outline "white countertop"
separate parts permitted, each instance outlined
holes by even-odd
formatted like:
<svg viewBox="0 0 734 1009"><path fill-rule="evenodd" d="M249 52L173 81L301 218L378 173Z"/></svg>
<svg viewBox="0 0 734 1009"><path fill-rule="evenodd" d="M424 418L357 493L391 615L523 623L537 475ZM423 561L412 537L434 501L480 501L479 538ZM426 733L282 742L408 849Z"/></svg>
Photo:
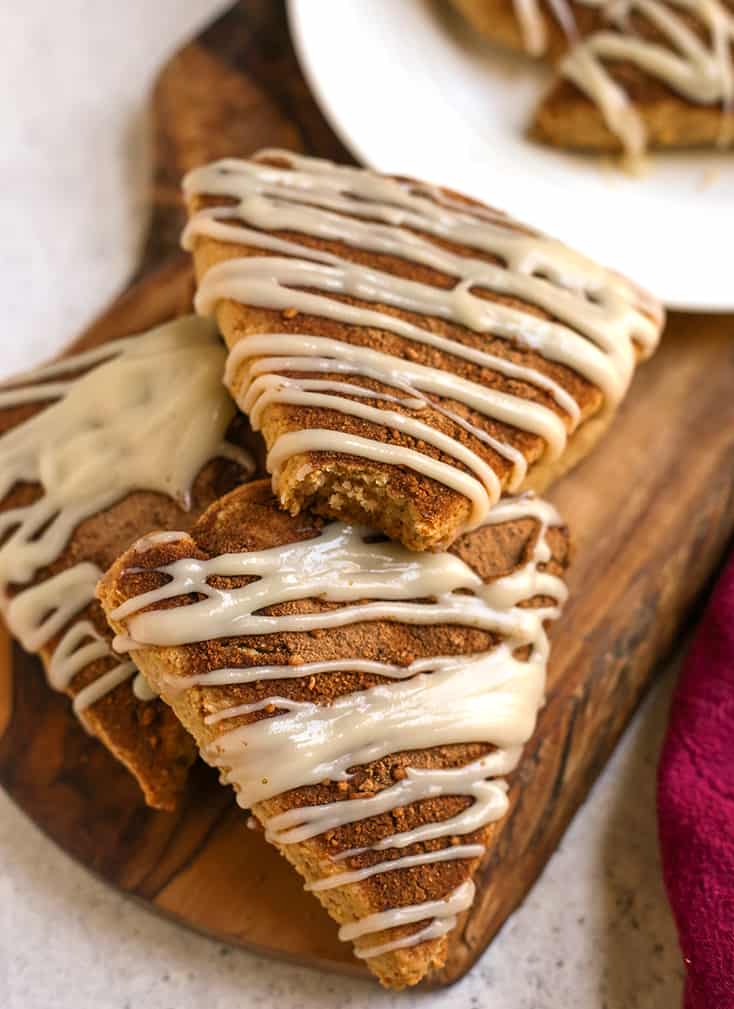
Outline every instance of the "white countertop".
<svg viewBox="0 0 734 1009"><path fill-rule="evenodd" d="M659 876L654 805L655 768L674 672L671 668L658 684L531 894L469 976L440 994L386 994L374 985L283 965L223 947L158 919L105 887L51 845L0 792L0 1006L7 1009L211 1009L421 1006L426 1009L674 1009L680 1002L682 970L675 933ZM146 225L149 154L145 98L155 71L171 50L223 5L212 0L63 0L5 0L0 6L0 116L4 138L0 167L0 299L4 312L0 350L0 375L28 366L64 344L104 307L134 267Z"/></svg>

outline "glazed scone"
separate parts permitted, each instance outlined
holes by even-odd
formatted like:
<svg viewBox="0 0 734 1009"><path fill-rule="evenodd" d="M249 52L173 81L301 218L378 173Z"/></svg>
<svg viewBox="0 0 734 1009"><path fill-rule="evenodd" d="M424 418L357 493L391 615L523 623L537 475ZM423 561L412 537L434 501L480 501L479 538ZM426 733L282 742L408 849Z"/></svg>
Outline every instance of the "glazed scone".
<svg viewBox="0 0 734 1009"><path fill-rule="evenodd" d="M611 3L602 9L602 24L564 57L560 65L558 78L538 108L531 131L536 138L553 145L580 150L623 151L633 160L649 149L729 146L734 138L734 5L728 0L698 0L686 5L670 0L629 0L620 6Z"/></svg>
<svg viewBox="0 0 734 1009"><path fill-rule="evenodd" d="M215 315L230 349L227 385L268 446L267 466L282 505L294 515L303 509L372 526L414 550L441 549L479 522L504 491L540 490L590 448L609 421L628 386L638 360L654 351L663 321L662 306L631 283L493 210L437 187L277 151L263 152L250 161L226 160L193 171L184 182L191 214L184 241L193 251L198 280L197 311Z"/></svg>
<svg viewBox="0 0 734 1009"><path fill-rule="evenodd" d="M237 489L211 507L187 536L166 544L147 537L121 557L101 581L98 592L108 619L147 676L196 739L203 756L235 787L240 805L251 810L267 836L293 864L382 983L395 989L414 984L445 961L448 934L473 897L472 875L508 802L503 778L516 764L543 699L548 648L545 627L558 613L567 593L562 579L568 556L568 534L551 506L531 496L502 500L482 527L460 538L447 554L413 553L367 530L302 514L294 518L281 510L266 480Z"/></svg>
<svg viewBox="0 0 734 1009"><path fill-rule="evenodd" d="M225 353L210 324L191 316L159 329L65 358L0 388L0 576L3 614L9 628L27 650L40 654L52 686L67 693L84 724L135 776L150 806L172 809L196 754L190 738L164 703L152 695L132 663L118 659L110 648L111 633L94 594L97 578L125 548L150 529L188 529L210 503L250 475L250 459L241 446L248 427L220 383Z"/></svg>

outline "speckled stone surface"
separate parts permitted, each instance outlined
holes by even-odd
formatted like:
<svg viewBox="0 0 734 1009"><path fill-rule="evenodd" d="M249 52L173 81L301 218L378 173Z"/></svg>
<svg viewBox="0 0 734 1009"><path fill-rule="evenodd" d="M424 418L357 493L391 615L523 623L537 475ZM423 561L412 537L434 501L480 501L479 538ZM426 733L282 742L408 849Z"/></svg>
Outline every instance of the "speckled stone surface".
<svg viewBox="0 0 734 1009"><path fill-rule="evenodd" d="M682 970L676 938L660 880L654 814L654 773L675 670L665 672L535 888L467 979L442 993L390 995L369 984L290 967L226 949L156 918L104 887L56 849L0 793L0 1008L5 1009L327 1009L400 1006L440 1009L675 1009L680 1001ZM28 366L64 344L105 305L133 268L145 228L149 163L145 97L155 71L170 51L222 6L209 0L63 0L4 0L0 7L0 120L4 126L0 168L0 298L4 314L0 347L0 375Z"/></svg>

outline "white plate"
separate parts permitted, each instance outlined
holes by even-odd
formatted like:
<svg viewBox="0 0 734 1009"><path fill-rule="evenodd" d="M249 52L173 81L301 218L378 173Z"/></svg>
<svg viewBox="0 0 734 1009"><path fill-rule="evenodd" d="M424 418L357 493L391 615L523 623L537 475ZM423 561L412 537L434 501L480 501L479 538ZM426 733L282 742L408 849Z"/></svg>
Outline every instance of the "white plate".
<svg viewBox="0 0 734 1009"><path fill-rule="evenodd" d="M630 275L673 307L694 310L734 310L732 235L734 220L734 154L699 153L656 156L644 178L628 177L602 160L552 151L527 141L523 131L548 78L545 68L477 41L442 0L289 0L290 23L301 64L319 103L337 133L361 161L379 170L410 174L450 186L506 210Z"/></svg>

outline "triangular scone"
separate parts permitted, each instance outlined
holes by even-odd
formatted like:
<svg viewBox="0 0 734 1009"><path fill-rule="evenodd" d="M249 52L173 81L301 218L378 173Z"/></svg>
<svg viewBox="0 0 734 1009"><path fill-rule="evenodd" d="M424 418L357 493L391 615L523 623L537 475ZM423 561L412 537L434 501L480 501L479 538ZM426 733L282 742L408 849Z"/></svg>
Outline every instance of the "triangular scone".
<svg viewBox="0 0 734 1009"><path fill-rule="evenodd" d="M582 0L452 0L453 4L476 32L489 41L526 53L531 56L556 59L565 52L574 41L584 37L602 21L601 4Z"/></svg>
<svg viewBox="0 0 734 1009"><path fill-rule="evenodd" d="M605 25L572 49L561 61L558 78L537 110L531 133L541 141L565 148L624 152L633 159L649 148L681 148L726 146L734 140L734 5L723 0L681 4L676 0L631 0L621 5L609 4L604 10Z"/></svg>
<svg viewBox="0 0 734 1009"><path fill-rule="evenodd" d="M149 529L188 529L208 504L249 476L249 458L241 446L248 427L220 383L225 353L210 323L190 316L146 334L112 342L82 354L71 356L0 387L0 579L3 615L11 631L29 651L40 654L52 686L68 694L85 726L134 774L150 806L173 808L195 754L190 738L166 706L151 693L131 662L120 660L110 649L111 633L94 594L98 577L120 553Z"/></svg>
<svg viewBox="0 0 734 1009"><path fill-rule="evenodd" d="M630 382L637 360L655 349L663 319L662 307L630 282L492 210L437 187L272 150L247 161L228 159L193 171L184 183L192 215L184 239L193 252L198 277L197 310L215 315L230 348L227 385L269 447L267 463L282 505L294 514L307 506L318 513L371 525L415 550L440 548L479 522L503 490L540 489L587 451L605 427Z"/></svg>
<svg viewBox="0 0 734 1009"><path fill-rule="evenodd" d="M239 804L249 809L340 925L341 932L384 984L396 988L414 984L445 960L448 934L473 897L472 874L507 801L503 776L515 766L543 699L548 644L544 625L557 616L566 594L562 577L567 561L567 534L551 506L533 497L503 499L484 526L460 538L447 554L413 553L362 528L281 512L266 480L237 489L208 510L189 535L171 543L145 538L113 565L97 590L108 618L149 679L195 737L203 755L237 791Z"/></svg>

